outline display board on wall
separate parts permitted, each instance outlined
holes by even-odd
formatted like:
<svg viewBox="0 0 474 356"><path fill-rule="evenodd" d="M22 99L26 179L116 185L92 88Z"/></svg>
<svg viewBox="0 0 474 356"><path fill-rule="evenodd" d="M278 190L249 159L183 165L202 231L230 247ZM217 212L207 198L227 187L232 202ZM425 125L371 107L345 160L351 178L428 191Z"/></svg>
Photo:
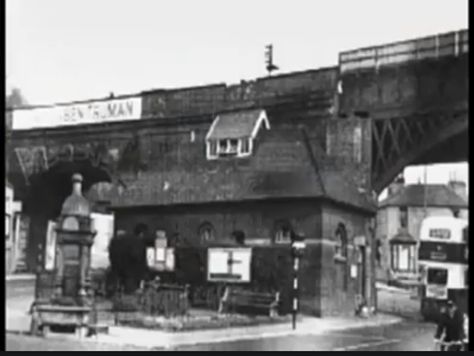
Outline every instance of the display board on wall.
<svg viewBox="0 0 474 356"><path fill-rule="evenodd" d="M167 243L166 233L160 230L156 232L156 237L154 243L154 247L147 248L147 259L149 268L155 271L175 271L175 252L174 248L168 247L168 241Z"/></svg>
<svg viewBox="0 0 474 356"><path fill-rule="evenodd" d="M207 279L211 282L223 282L246 283L251 282L251 275L250 271L251 267L252 252L252 248L208 248L208 254Z"/></svg>
<svg viewBox="0 0 474 356"><path fill-rule="evenodd" d="M156 247L147 247L147 260L148 266L151 270L158 271L175 271L175 252L174 248L162 247L154 248Z"/></svg>
<svg viewBox="0 0 474 356"><path fill-rule="evenodd" d="M91 268L96 269L104 269L108 268L110 264L108 248L114 233L114 214L109 214L91 213L92 224L92 228L96 233L93 244L91 250Z"/></svg>

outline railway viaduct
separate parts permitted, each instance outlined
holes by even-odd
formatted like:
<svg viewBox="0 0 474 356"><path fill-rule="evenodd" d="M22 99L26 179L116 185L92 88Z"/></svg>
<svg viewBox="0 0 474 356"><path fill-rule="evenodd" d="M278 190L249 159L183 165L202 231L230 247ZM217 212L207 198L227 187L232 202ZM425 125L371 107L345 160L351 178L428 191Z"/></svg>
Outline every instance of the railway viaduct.
<svg viewBox="0 0 474 356"><path fill-rule="evenodd" d="M205 158L205 137L215 117L220 113L251 109L264 109L272 126L283 128L294 125L301 129L303 142L311 147L312 159L320 162L318 168L357 182L363 192L381 192L407 165L463 161L468 160L468 31L464 30L423 38L340 53L338 66L262 78L233 85L220 84L169 90L153 90L132 95L39 107L18 108L6 111L7 133L7 178L14 186L16 199L23 202L24 210L30 214L46 214L48 218L55 217L70 189L69 176L78 170L85 178L85 188L99 203L113 205L125 200L155 194L140 189L138 180L153 179L153 172L165 170L174 172L177 182L179 173L206 175L216 173L203 170L189 152L199 150ZM291 162L295 157L286 157L275 150L274 159ZM106 194L113 189L119 198L109 200ZM176 194L188 194L177 189Z"/></svg>

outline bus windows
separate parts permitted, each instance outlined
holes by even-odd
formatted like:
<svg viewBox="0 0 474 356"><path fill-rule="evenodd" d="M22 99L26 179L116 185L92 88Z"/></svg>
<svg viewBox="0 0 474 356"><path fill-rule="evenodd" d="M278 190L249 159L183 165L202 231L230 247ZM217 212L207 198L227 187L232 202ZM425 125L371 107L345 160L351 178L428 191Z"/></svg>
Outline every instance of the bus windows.
<svg viewBox="0 0 474 356"><path fill-rule="evenodd" d="M427 283L429 284L446 285L447 283L448 272L446 269L436 268L429 268L428 270L427 279Z"/></svg>
<svg viewBox="0 0 474 356"><path fill-rule="evenodd" d="M432 238L443 239L445 240L450 239L451 235L451 233L450 229L441 228L438 228L434 229L430 229L429 232L429 237Z"/></svg>

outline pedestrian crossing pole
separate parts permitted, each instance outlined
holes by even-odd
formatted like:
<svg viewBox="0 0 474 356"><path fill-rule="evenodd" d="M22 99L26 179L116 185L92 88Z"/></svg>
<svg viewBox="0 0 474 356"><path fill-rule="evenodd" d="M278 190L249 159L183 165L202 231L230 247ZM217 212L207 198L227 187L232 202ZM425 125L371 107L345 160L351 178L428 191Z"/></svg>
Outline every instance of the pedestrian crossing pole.
<svg viewBox="0 0 474 356"><path fill-rule="evenodd" d="M292 319L292 327L294 331L296 328L296 322L297 314L299 307L299 291L298 284L299 260L303 253L305 247L304 238L302 235L298 235L293 233L292 236L292 243L293 269L293 296Z"/></svg>
<svg viewBox="0 0 474 356"><path fill-rule="evenodd" d="M299 257L295 255L294 259L293 270L294 274L293 283L293 308L292 323L292 327L294 331L296 328L296 322L298 307L298 277L299 261Z"/></svg>

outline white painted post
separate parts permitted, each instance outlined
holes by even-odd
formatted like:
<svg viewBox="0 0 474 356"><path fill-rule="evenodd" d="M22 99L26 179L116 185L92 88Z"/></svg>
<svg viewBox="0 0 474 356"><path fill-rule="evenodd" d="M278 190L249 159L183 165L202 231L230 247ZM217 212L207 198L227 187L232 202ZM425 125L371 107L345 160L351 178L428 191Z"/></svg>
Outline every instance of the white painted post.
<svg viewBox="0 0 474 356"><path fill-rule="evenodd" d="M299 259L296 255L294 261L294 269L293 290L293 312L292 325L294 331L296 328L296 319L298 307L298 277Z"/></svg>

